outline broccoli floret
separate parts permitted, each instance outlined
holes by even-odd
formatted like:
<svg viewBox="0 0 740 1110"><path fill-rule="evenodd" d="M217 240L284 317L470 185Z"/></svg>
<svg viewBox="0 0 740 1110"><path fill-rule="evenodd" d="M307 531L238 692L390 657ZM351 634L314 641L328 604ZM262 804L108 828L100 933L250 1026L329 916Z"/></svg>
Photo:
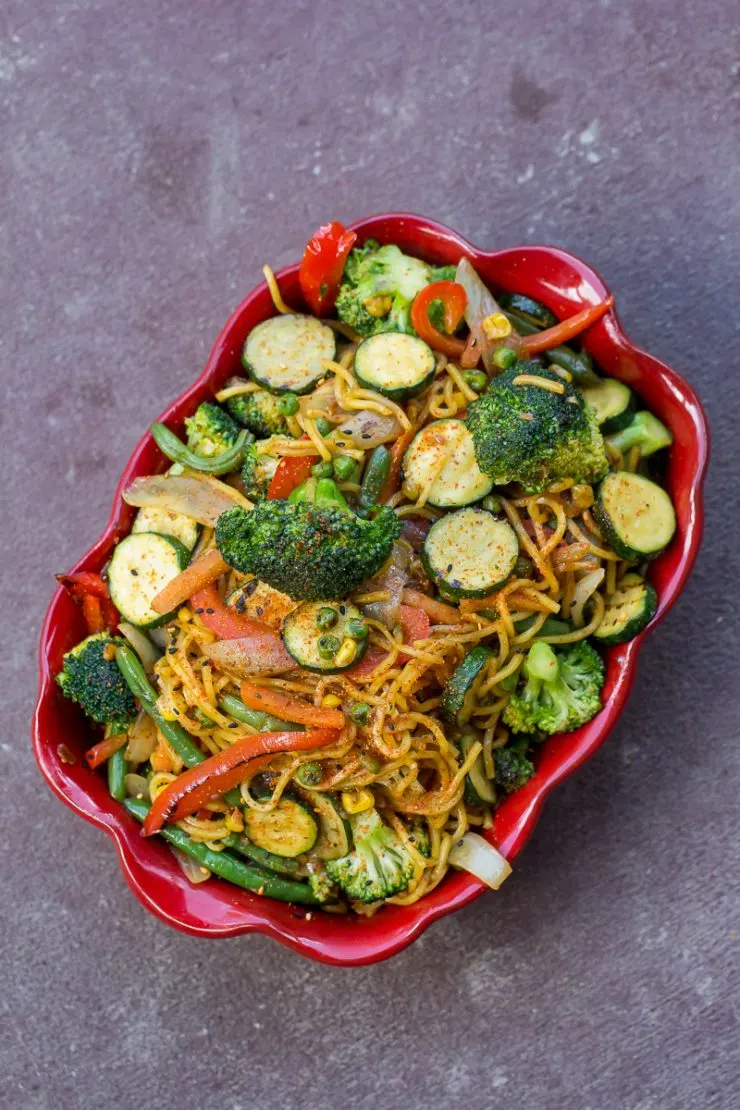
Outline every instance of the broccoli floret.
<svg viewBox="0 0 740 1110"><path fill-rule="evenodd" d="M284 434L287 429L286 419L280 410L280 399L265 389L258 389L247 393L234 395L225 401L226 408L233 419L254 433L257 438L267 438L273 435ZM233 379L226 383L226 388L239 384L241 379Z"/></svg>
<svg viewBox="0 0 740 1110"><path fill-rule="evenodd" d="M431 841L428 826L424 823L420 821L415 821L409 830L409 838L421 855L427 858L431 857Z"/></svg>
<svg viewBox="0 0 740 1110"><path fill-rule="evenodd" d="M349 507L333 479L309 479L285 500L260 501L250 513L237 506L222 513L217 522L216 543L224 559L241 573L253 575L296 600L328 600L344 598L365 580L377 572L389 556L393 543L400 536L401 523L391 508L382 507L373 519L360 519Z"/></svg>
<svg viewBox="0 0 740 1110"><path fill-rule="evenodd" d="M338 859L326 861L326 869L328 874L345 892L351 900L366 903L371 903L400 893L408 887L414 872L413 859L395 832L383 823L375 808L350 817L355 849L349 854Z"/></svg>
<svg viewBox="0 0 740 1110"><path fill-rule="evenodd" d="M515 744L494 751L495 782L507 793L512 793L526 784L535 772L534 764L526 757L526 750L523 750Z"/></svg>
<svg viewBox="0 0 740 1110"><path fill-rule="evenodd" d="M270 483L280 462L278 458L258 451L253 443L246 447L243 457L241 475L247 497L254 501L263 500L267 495Z"/></svg>
<svg viewBox="0 0 740 1110"><path fill-rule="evenodd" d="M354 249L348 257L336 302L338 317L364 336L386 331L397 331L415 334L410 321L411 304L418 293L433 280L441 280L437 275L441 268L434 269L422 260L405 255L398 247L392 244L381 246L369 239L362 247Z"/></svg>
<svg viewBox="0 0 740 1110"><path fill-rule="evenodd" d="M202 402L192 417L186 418L185 423L187 431L187 446L198 454L208 458L217 455L233 445L239 434L240 428L224 409L214 402Z"/></svg>
<svg viewBox="0 0 740 1110"><path fill-rule="evenodd" d="M606 442L624 454L636 445L639 449L641 457L646 457L663 448L671 445L673 441L672 435L668 428L650 412L642 411L637 413L631 423L623 429L607 438Z"/></svg>
<svg viewBox="0 0 740 1110"><path fill-rule="evenodd" d="M594 717L602 707L600 695L604 682L604 664L598 653L584 640L562 648L556 653L550 645L538 640L529 651L523 666L523 684L511 697L503 713L503 721L517 732L550 734L573 731Z"/></svg>
<svg viewBox="0 0 740 1110"><path fill-rule="evenodd" d="M308 866L308 884L312 892L319 902L323 903L337 900L339 892L336 885L329 876L322 861L311 861Z"/></svg>
<svg viewBox="0 0 740 1110"><path fill-rule="evenodd" d="M467 423L473 438L478 466L499 485L518 481L528 492L538 492L559 479L567 478L590 484L602 478L608 472L608 462L595 411L585 402L581 393L554 373L534 363L518 362L510 369L493 380L484 394L468 406ZM515 384L515 379L525 373L560 385L562 392L554 392L537 385Z"/></svg>
<svg viewBox="0 0 740 1110"><path fill-rule="evenodd" d="M57 675L56 680L64 695L80 705L88 717L97 722L111 726L114 733L124 731L136 716L136 706L134 698L117 665L114 652L115 647L125 642L104 632L87 637L63 657L63 670Z"/></svg>

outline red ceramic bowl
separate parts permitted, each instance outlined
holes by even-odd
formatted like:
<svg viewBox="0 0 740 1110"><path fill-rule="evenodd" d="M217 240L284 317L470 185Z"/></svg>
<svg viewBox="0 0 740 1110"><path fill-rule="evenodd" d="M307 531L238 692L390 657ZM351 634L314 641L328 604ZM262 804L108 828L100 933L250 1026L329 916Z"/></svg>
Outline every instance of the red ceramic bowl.
<svg viewBox="0 0 740 1110"><path fill-rule="evenodd" d="M53 680L65 652L85 635L80 610L62 589L55 591L40 637L40 688L33 724L33 748L43 776L60 799L80 816L108 832L116 845L123 875L139 901L162 920L183 931L207 938L255 932L267 934L312 959L345 966L380 961L407 946L438 918L478 898L486 888L467 873L451 872L436 890L412 906L386 906L371 919L315 914L245 892L217 879L195 887L187 882L164 842L141 838L138 824L109 796L104 776L87 769L80 755L91 745L91 731L77 708L60 695ZM635 346L625 335L613 310L589 332L585 345L605 373L627 382L671 429L675 442L668 455L667 486L675 505L679 528L671 545L653 564L651 573L660 601L651 629L676 600L697 555L702 531L702 484L708 457L708 431L701 405L692 389L675 371ZM550 246L523 246L489 253L473 246L450 229L417 215L392 213L369 218L352 225L360 237L396 243L404 250L439 264L455 263L465 254L495 290L516 290L542 300L560 319L605 298L609 291L599 275L576 257ZM500 804L489 838L512 861L529 839L548 793L600 748L619 716L632 684L645 631L628 644L608 650L604 708L588 725L576 732L548 740L539 753L536 773L526 786ZM227 322L199 379L159 417L178 430L185 418L239 369L242 345L249 330L274 312L265 283L252 290ZM134 452L120 480L107 528L73 569L99 571L109 557L116 541L128 532L133 514L120 495L133 478L163 469L165 463L148 431ZM297 263L278 273L281 290L289 303L300 304Z"/></svg>

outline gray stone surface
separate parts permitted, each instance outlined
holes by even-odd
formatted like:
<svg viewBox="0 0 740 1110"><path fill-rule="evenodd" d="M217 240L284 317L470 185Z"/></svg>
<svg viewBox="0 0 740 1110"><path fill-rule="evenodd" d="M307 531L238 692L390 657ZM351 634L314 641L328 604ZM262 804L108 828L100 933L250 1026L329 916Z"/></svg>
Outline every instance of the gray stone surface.
<svg viewBox="0 0 740 1110"><path fill-rule="evenodd" d="M11 1110L162 1106L226 1110L252 1107L587 1110L737 1107L738 1057L732 993L738 986L732 872L737 876L738 606L738 233L740 226L738 8L731 0L638 0L417 3L176 3L171 0L5 0L0 20L3 443L5 488L3 530L3 966L0 1106ZM315 966L261 938L208 943L171 932L140 908L122 883L110 843L54 800L36 772L28 743L37 632L55 572L69 567L106 520L115 479L146 424L199 371L219 327L268 260L277 266L295 257L308 232L327 218L349 219L387 208L424 211L491 247L530 240L567 245L606 275L630 334L689 376L707 405L715 434L705 546L686 594L647 647L629 709L600 755L556 794L506 888L433 928L405 954L374 968L346 971Z"/></svg>

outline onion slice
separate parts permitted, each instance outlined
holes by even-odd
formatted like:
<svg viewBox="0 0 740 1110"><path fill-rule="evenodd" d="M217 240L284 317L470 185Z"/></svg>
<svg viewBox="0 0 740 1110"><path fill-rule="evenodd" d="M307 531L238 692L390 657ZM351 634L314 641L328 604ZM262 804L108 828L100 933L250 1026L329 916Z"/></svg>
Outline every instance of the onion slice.
<svg viewBox="0 0 740 1110"><path fill-rule="evenodd" d="M382 570L366 583L368 591L384 591L389 594L386 600L371 602L363 606L363 611L366 616L385 625L391 631L398 622L403 592L407 581L411 555L410 547L404 542L395 542L389 559Z"/></svg>
<svg viewBox="0 0 740 1110"><path fill-rule="evenodd" d="M478 878L492 889L497 890L511 873L512 868L503 855L479 834L468 832L453 845L448 857L450 864L459 869L466 870Z"/></svg>
<svg viewBox="0 0 740 1110"><path fill-rule="evenodd" d="M187 474L179 475L162 474L136 478L122 496L128 504L138 507L154 507L188 516L203 524L214 528L221 513L238 505L250 505L236 490L217 479L204 475Z"/></svg>
<svg viewBox="0 0 740 1110"><path fill-rule="evenodd" d="M211 877L211 871L200 864L194 859L174 846L170 845L170 850L175 857L183 873L191 884L196 885L206 881Z"/></svg>
<svg viewBox="0 0 740 1110"><path fill-rule="evenodd" d="M273 634L269 637L258 638L253 635L231 640L221 640L204 646L203 652L218 667L241 678L259 675L272 675L279 674L297 667L295 660L290 656L277 635Z"/></svg>
<svg viewBox="0 0 740 1110"><path fill-rule="evenodd" d="M576 627L581 627L584 623L584 607L589 599L599 587L605 576L604 568L589 572L579 579L575 587L569 617Z"/></svg>
<svg viewBox="0 0 740 1110"><path fill-rule="evenodd" d="M465 312L465 320L475 341L476 350L480 353L485 369L489 371L494 370L493 354L500 346L507 346L519 351L521 337L513 330L505 339L490 339L483 326L483 321L495 313L502 313L501 308L468 259L462 258L456 270L455 281L465 289L467 300Z"/></svg>
<svg viewBox="0 0 740 1110"><path fill-rule="evenodd" d="M155 664L161 653L143 631L127 622L122 621L118 624L120 632L133 648L138 656L146 673L151 676Z"/></svg>
<svg viewBox="0 0 740 1110"><path fill-rule="evenodd" d="M382 444L397 440L402 431L400 423L394 415L376 413L369 410L360 410L353 414L331 433L331 441L344 446L362 450L370 450Z"/></svg>

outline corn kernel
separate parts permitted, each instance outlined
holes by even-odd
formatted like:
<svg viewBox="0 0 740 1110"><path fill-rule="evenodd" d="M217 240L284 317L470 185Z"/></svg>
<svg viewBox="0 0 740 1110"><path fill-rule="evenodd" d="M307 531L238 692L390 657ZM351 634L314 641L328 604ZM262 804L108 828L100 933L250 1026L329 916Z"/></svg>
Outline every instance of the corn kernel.
<svg viewBox="0 0 740 1110"><path fill-rule="evenodd" d="M370 315L374 317L382 317L386 315L390 312L393 302L392 298L388 295L377 295L367 298L364 303L364 306Z"/></svg>
<svg viewBox="0 0 740 1110"><path fill-rule="evenodd" d="M351 664L354 660L357 653L357 643L353 640L349 638L345 638L342 643L334 658L334 662L337 667L345 667Z"/></svg>
<svg viewBox="0 0 740 1110"><path fill-rule="evenodd" d="M336 694L327 694L322 698L321 705L324 708L339 708L341 705L341 700Z"/></svg>
<svg viewBox="0 0 740 1110"><path fill-rule="evenodd" d="M183 606L178 611L177 615L179 620L185 622L189 621L191 617L190 611L187 607Z"/></svg>
<svg viewBox="0 0 740 1110"><path fill-rule="evenodd" d="M341 797L342 805L345 811L349 814L356 814L364 812L373 807L375 803L374 796L371 790L363 787L362 789L342 792Z"/></svg>
<svg viewBox="0 0 740 1110"><path fill-rule="evenodd" d="M242 812L237 806L233 806L227 813L225 817L225 823L228 829L233 832L242 832L244 829L244 820Z"/></svg>
<svg viewBox="0 0 740 1110"><path fill-rule="evenodd" d="M506 338L512 333L512 327L511 323L505 315L499 312L490 315L483 320L483 328L487 337L492 340Z"/></svg>

